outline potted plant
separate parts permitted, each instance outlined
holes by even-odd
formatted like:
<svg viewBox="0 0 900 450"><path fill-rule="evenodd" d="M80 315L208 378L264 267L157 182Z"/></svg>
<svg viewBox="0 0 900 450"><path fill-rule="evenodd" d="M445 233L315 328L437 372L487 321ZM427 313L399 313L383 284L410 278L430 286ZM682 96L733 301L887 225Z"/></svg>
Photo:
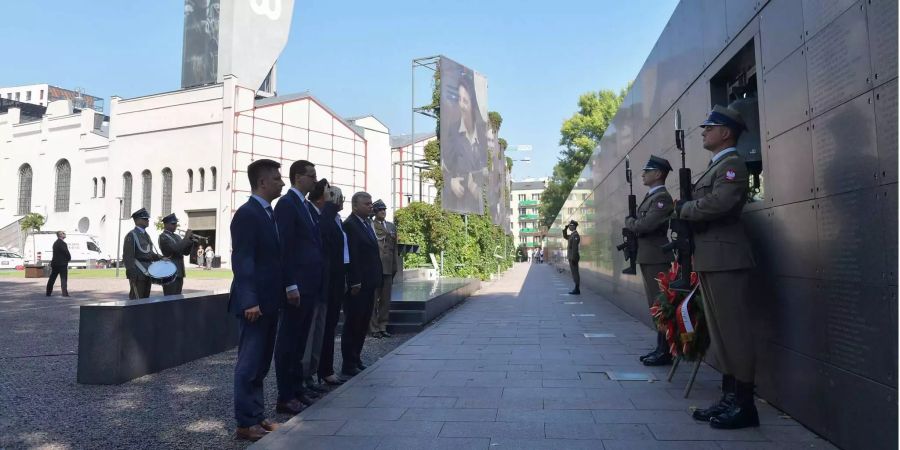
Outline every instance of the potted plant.
<svg viewBox="0 0 900 450"><path fill-rule="evenodd" d="M33 234L40 231L46 220L43 216L37 213L27 213L20 222L20 228L28 234ZM34 255L35 259L31 264L25 264L25 278L39 278L44 277L44 266L38 262L36 258L35 241L33 237L32 242L32 255Z"/></svg>

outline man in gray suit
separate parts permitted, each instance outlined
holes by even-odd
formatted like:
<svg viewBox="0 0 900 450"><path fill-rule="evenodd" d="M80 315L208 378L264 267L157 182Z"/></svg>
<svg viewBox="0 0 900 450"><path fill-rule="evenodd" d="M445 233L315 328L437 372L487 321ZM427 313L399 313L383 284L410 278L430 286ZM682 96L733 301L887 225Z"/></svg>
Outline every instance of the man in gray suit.
<svg viewBox="0 0 900 450"><path fill-rule="evenodd" d="M567 257L575 286L573 290L568 293L571 295L580 295L580 277L578 264L580 260L580 253L579 249L580 241L580 236L577 231L578 222L572 219L564 230L563 228L563 237L568 241L567 253ZM571 230L571 234L567 232Z"/></svg>
<svg viewBox="0 0 900 450"><path fill-rule="evenodd" d="M151 263L160 260L161 256L155 253L151 239L145 230L149 225L149 214L146 209L142 208L131 215L136 227L126 235L123 245L123 259L126 269L126 275L130 284L129 299L149 298L151 287L148 269Z"/></svg>
<svg viewBox="0 0 900 450"><path fill-rule="evenodd" d="M176 278L170 283L163 285L163 289L164 295L176 295L182 293L183 283L183 278L185 277L184 256L189 255L193 244L191 237L194 235L190 229L185 232L184 238L178 236L175 232L178 226L178 220L175 214L172 213L162 219L164 226L164 230L158 239L159 247L163 256L171 260L177 266L177 271Z"/></svg>

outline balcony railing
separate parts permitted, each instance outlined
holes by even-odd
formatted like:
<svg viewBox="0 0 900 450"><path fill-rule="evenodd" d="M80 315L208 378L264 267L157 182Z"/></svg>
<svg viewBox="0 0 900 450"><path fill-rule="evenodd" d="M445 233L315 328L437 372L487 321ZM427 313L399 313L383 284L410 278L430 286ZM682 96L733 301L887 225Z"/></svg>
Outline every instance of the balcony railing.
<svg viewBox="0 0 900 450"><path fill-rule="evenodd" d="M524 207L529 206L537 206L541 203L537 200L520 200L518 205Z"/></svg>
<svg viewBox="0 0 900 450"><path fill-rule="evenodd" d="M536 214L526 214L522 215L518 216L519 221L528 220L536 220L540 217Z"/></svg>

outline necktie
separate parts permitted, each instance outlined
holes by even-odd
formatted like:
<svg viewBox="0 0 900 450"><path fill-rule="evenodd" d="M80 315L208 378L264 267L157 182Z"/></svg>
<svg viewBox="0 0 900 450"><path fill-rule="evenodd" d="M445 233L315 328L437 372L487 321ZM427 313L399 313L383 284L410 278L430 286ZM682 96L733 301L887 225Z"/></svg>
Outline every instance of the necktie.
<svg viewBox="0 0 900 450"><path fill-rule="evenodd" d="M278 231L277 224L274 219L274 212L271 206L266 206L265 209L270 219L277 236L280 238Z"/></svg>
<svg viewBox="0 0 900 450"><path fill-rule="evenodd" d="M372 228L371 223L367 218L364 225L369 236L373 241L377 241L377 239Z"/></svg>

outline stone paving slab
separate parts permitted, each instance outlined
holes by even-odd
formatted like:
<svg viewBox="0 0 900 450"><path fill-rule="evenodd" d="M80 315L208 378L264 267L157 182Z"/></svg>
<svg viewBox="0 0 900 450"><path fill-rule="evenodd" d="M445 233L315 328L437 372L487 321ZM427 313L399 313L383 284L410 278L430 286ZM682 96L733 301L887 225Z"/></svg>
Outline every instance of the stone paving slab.
<svg viewBox="0 0 900 450"><path fill-rule="evenodd" d="M689 377L690 365L681 366L671 383L665 381L669 367L644 367L637 359L655 344L654 332L600 296L585 290L580 298L559 294L568 290L570 281L549 266L519 264L497 281L487 286L425 330L311 407L252 447L262 449L294 448L351 449L497 449L774 449L835 448L762 400L758 402L762 427L733 431L715 430L690 418L690 407L704 407L718 398L719 373L702 364L690 399L683 398L683 389ZM610 378L610 372L645 375L645 381L627 381Z"/></svg>

